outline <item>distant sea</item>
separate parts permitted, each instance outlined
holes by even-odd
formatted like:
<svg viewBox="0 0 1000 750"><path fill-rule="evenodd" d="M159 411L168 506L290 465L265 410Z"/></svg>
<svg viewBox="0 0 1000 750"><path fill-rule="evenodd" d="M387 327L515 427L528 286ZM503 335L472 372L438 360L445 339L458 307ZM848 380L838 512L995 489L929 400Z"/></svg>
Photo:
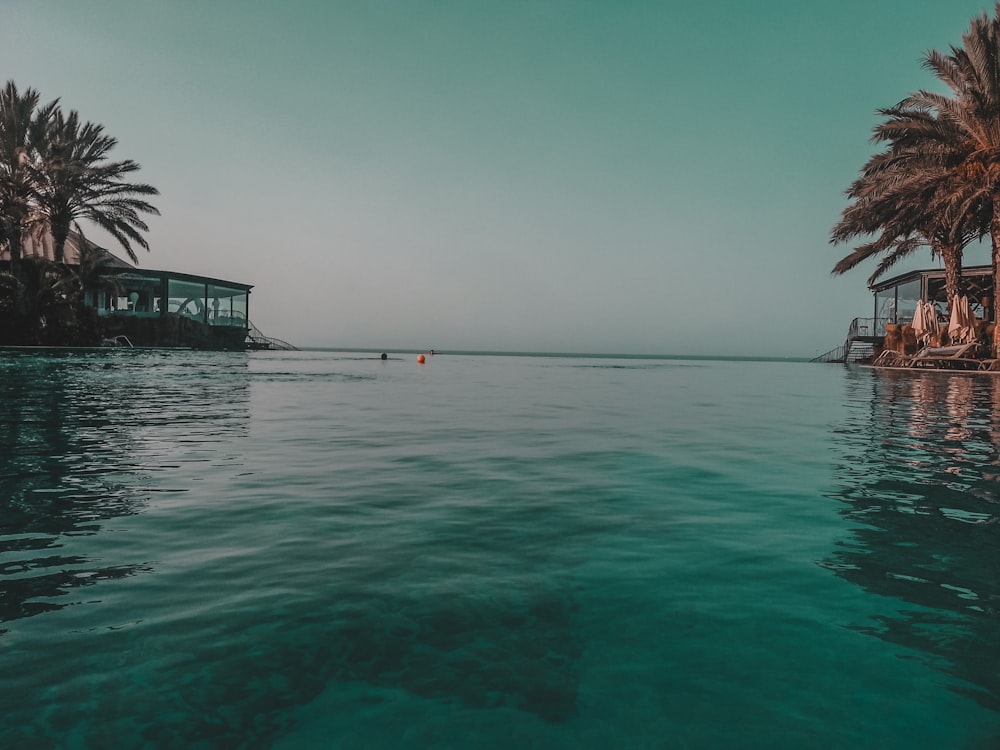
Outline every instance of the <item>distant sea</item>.
<svg viewBox="0 0 1000 750"><path fill-rule="evenodd" d="M1000 740L1000 377L894 372L795 362L441 353L418 365L413 354L320 351L241 353L115 350L94 352L0 352L0 748L49 748L997 748Z"/></svg>

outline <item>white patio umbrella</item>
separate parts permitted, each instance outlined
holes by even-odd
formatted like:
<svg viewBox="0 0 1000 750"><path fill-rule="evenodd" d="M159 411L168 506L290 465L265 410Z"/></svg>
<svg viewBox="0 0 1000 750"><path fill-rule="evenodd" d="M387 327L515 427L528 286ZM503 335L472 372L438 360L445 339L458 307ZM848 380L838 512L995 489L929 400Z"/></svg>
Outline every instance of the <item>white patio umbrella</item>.
<svg viewBox="0 0 1000 750"><path fill-rule="evenodd" d="M924 325L927 332L927 338L937 335L940 331L940 325L937 316L937 311L934 305L930 301L922 302L924 309Z"/></svg>
<svg viewBox="0 0 1000 750"><path fill-rule="evenodd" d="M949 338L954 342L966 342L972 340L975 334L975 318L966 295L955 299L953 304L948 328Z"/></svg>
<svg viewBox="0 0 1000 750"><path fill-rule="evenodd" d="M928 330L927 312L923 302L918 300L911 325L916 338L921 341L927 338L930 334Z"/></svg>
<svg viewBox="0 0 1000 750"><path fill-rule="evenodd" d="M961 316L959 311L961 298L957 297L952 300L950 318L948 328L949 339L954 343L960 341L964 329Z"/></svg>
<svg viewBox="0 0 1000 750"><path fill-rule="evenodd" d="M967 341L973 341L976 337L976 331L977 319L972 309L970 301L967 296L963 296L963 311L962 313L965 319L965 325L967 329Z"/></svg>

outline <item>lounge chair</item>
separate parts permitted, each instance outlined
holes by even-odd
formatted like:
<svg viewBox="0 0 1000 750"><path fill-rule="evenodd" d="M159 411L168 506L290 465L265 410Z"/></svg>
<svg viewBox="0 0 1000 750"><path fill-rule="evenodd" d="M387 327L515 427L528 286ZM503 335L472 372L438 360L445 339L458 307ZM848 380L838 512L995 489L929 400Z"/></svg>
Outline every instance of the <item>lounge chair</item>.
<svg viewBox="0 0 1000 750"><path fill-rule="evenodd" d="M925 347L909 360L905 366L916 368L953 369L978 370L983 362L977 356L979 346L978 342L973 341L968 343L941 347Z"/></svg>

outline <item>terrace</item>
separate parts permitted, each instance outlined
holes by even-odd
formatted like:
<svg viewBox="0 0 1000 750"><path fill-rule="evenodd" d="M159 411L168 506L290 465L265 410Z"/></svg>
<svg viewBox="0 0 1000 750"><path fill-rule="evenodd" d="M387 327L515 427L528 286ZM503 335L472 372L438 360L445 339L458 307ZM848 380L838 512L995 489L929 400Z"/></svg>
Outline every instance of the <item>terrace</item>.
<svg viewBox="0 0 1000 750"><path fill-rule="evenodd" d="M835 362L846 363L871 361L886 345L886 337L904 339L905 330L915 314L918 302L931 302L939 319L947 321L948 315L944 269L932 269L907 272L870 286L874 296L873 317L860 317L852 319L844 344L812 360L819 362ZM964 293L968 297L972 311L979 321L989 321L992 315L993 280L991 266L971 266L963 269L961 285ZM907 345L917 346L915 340Z"/></svg>

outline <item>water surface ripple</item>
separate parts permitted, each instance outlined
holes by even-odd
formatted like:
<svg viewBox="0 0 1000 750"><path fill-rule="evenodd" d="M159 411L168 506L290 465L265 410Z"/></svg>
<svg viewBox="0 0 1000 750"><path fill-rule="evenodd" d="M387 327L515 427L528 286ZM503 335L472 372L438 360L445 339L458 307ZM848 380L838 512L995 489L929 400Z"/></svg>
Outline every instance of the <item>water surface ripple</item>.
<svg viewBox="0 0 1000 750"><path fill-rule="evenodd" d="M110 351L0 355L0 747L337 748L511 747L764 748L985 748L1000 745L1000 631L998 625L1000 378L888 373L795 363L673 359L438 355L420 367L407 355L389 361L338 352L238 353Z"/></svg>

